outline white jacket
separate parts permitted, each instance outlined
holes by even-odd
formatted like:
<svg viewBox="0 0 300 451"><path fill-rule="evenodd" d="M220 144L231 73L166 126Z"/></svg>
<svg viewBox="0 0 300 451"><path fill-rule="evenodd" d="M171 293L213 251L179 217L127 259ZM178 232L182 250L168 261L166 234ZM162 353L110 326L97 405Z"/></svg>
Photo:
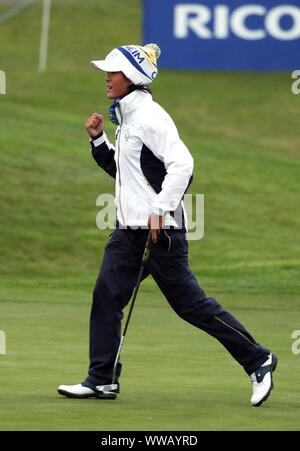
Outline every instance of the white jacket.
<svg viewBox="0 0 300 451"><path fill-rule="evenodd" d="M171 118L165 110L153 100L151 94L140 91L134 91L120 100L116 112L119 122L116 132L116 145L112 145L104 132L91 140L93 156L97 163L111 175L116 178L115 201L117 209L117 218L121 226L147 227L148 219L151 212L165 216L165 226L187 227L186 218L182 198L192 179L193 167L193 159L187 148L179 137L177 129Z"/></svg>

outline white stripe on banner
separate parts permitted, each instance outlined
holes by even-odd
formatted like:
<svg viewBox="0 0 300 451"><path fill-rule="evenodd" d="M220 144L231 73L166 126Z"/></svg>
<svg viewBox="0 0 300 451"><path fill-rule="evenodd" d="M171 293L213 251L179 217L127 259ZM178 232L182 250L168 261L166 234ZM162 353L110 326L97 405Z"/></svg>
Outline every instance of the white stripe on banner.
<svg viewBox="0 0 300 451"><path fill-rule="evenodd" d="M48 41L49 27L50 20L51 0L44 0L43 3L42 26L41 33L40 48L39 71L43 73L46 69L47 63Z"/></svg>

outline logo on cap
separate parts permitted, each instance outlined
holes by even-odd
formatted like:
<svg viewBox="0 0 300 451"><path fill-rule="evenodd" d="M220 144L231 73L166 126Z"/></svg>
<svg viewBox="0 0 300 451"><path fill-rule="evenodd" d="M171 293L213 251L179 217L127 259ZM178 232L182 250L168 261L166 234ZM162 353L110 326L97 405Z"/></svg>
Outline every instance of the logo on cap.
<svg viewBox="0 0 300 451"><path fill-rule="evenodd" d="M150 80L152 80L156 77L157 73L157 68L155 52L144 47L138 46L133 46L128 45L117 48L129 61L136 69Z"/></svg>

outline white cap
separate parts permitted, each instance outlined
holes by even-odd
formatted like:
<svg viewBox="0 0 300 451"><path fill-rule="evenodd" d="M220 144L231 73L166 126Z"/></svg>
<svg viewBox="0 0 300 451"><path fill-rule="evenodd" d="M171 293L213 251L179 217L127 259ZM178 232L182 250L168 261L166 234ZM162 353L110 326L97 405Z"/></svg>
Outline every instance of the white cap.
<svg viewBox="0 0 300 451"><path fill-rule="evenodd" d="M157 65L157 60L159 57L161 52L159 48L156 44L147 44L146 46L130 45L122 46L114 49L106 56L105 60L90 61L93 68L107 72L117 72L121 71L134 85L143 84L150 84L156 77L158 72Z"/></svg>

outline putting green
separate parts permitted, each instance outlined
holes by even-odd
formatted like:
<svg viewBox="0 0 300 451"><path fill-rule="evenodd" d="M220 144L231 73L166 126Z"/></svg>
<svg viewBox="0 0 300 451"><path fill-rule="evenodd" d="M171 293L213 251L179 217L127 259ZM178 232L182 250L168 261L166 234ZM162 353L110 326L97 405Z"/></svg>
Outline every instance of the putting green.
<svg viewBox="0 0 300 451"><path fill-rule="evenodd" d="M174 118L181 137L191 151L195 162L194 180L189 193L205 195L205 233L202 240L190 242L190 265L207 294L216 298L243 323L260 343L270 348L278 355L279 364L274 376L275 388L269 400L258 410L250 406L251 384L247 375L215 339L181 321L170 308L151 279L144 281L141 287L121 355L124 365L121 383L121 393L115 402L64 399L55 392L59 384L77 384L85 378L88 365L88 326L92 290L110 231L96 228L96 199L100 193L114 193L114 181L97 167L91 156L84 122L95 110L105 115L107 135L113 140L114 127L108 120L104 76L89 68L89 61L103 56L116 45L139 42L141 10L139 0L119 0L117 16L108 0L52 1L47 73L40 74L37 69L41 18L41 2L36 2L0 26L1 68L6 73L7 95L0 95L0 251L0 328L6 336L6 354L0 354L1 411L0 430L158 430L162 431L235 430L299 430L300 389L298 374L300 355L292 352L292 332L299 329L299 225L299 97L291 93L290 73L237 73L193 72L161 70L153 86L154 97ZM0 4L0 16L11 6Z"/></svg>

